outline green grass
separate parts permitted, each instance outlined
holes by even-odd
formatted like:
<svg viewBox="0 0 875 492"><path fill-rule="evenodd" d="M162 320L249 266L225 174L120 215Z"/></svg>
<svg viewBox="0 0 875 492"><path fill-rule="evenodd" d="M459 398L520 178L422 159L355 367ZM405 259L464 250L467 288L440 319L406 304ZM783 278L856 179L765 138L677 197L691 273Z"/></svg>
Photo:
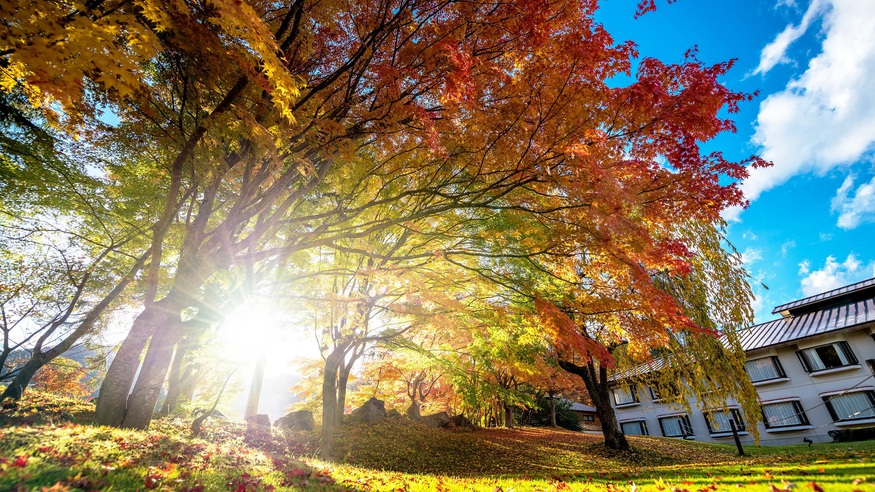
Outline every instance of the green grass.
<svg viewBox="0 0 875 492"><path fill-rule="evenodd" d="M348 490L423 491L474 490L490 492L584 490L615 492L624 491L705 492L713 490L770 490L875 492L875 441L807 446L747 447L748 457L737 457L732 446L654 438L630 438L634 450L623 454L605 449L598 436L544 428L495 429L471 431L432 429L404 420L391 420L375 425L348 425L339 430L335 447L337 462L325 462L313 458L318 450L316 436L306 433L260 433L247 435L243 425L210 419L201 438L189 437L186 420L158 419L147 433L88 425L92 405L31 393L18 409L0 412L0 490L32 491L127 490L236 491Z"/></svg>

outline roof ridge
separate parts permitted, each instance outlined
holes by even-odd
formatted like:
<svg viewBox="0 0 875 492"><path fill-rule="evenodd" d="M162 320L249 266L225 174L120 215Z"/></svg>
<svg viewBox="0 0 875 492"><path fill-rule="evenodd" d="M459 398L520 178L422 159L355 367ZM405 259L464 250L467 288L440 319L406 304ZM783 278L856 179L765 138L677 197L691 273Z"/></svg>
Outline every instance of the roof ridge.
<svg viewBox="0 0 875 492"><path fill-rule="evenodd" d="M826 291L777 305L772 311L773 314L783 310L782 308L803 306L818 301L830 298L835 294L852 292L861 287L867 287L875 284L875 277L872 277ZM860 285L869 283L866 286Z"/></svg>

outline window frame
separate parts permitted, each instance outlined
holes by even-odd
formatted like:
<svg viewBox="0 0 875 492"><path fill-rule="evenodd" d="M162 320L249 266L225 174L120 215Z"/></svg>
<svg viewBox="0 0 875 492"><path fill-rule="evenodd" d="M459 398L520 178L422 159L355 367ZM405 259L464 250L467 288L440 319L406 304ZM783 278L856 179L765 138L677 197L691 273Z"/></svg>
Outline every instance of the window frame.
<svg viewBox="0 0 875 492"><path fill-rule="evenodd" d="M866 416L851 418L839 418L835 410L831 401L833 398L851 394L862 393L867 397L870 403L870 408L875 408L875 390L867 388L856 391L845 391L821 396L828 411L834 423L851 423L857 421L875 419L875 416L868 415Z"/></svg>
<svg viewBox="0 0 875 492"><path fill-rule="evenodd" d="M731 427L724 429L716 429L712 424L712 414L720 412L729 412L731 419L735 420L736 425L736 429L739 434L746 434L747 432L745 423L739 408L735 407L728 407L726 408L708 410L710 411L703 412L708 430L710 435L732 435L732 431Z"/></svg>
<svg viewBox="0 0 875 492"><path fill-rule="evenodd" d="M810 374L858 365L858 360L847 342L843 340L798 349L796 353L805 371ZM819 363L825 367L822 369L814 369L809 356L810 351L817 354L816 350L830 346L835 348L837 355L844 356L847 361L845 365L827 366L819 354L817 355Z"/></svg>
<svg viewBox="0 0 875 492"><path fill-rule="evenodd" d="M750 359L745 361L745 370L751 380L752 383L759 383L781 379L786 379L787 377L786 373L778 357L774 355L764 357L760 357L755 359ZM772 361L772 366L777 374L776 376L764 379L754 380L747 368L747 363L758 361L768 359Z"/></svg>
<svg viewBox="0 0 875 492"><path fill-rule="evenodd" d="M695 436L690 420L690 415L683 413L681 414L674 414L658 417L658 421L662 435L665 437L680 438L688 439L689 438L694 438ZM683 433L675 435L667 435L663 423L663 421L669 419L680 419L679 425ZM685 429L689 433L684 433Z"/></svg>
<svg viewBox="0 0 875 492"><path fill-rule="evenodd" d="M637 385L633 383L623 386L619 386L612 389L612 400L615 408L620 408L640 404L640 401L638 396ZM617 391L624 388L627 388L631 398L631 401L621 403L617 401Z"/></svg>
<svg viewBox="0 0 875 492"><path fill-rule="evenodd" d="M795 399L791 400L784 400L780 401L764 402L761 404L761 408L763 419L762 419L764 426L767 430L779 429L791 427L810 426L810 421L805 412L799 399ZM799 419L801 423L791 423L783 425L770 425L764 408L769 405L775 405L786 404L788 403L792 404L794 412Z"/></svg>
<svg viewBox="0 0 875 492"><path fill-rule="evenodd" d="M633 420L628 420L619 422L619 428L620 432L624 435L638 435L649 436L649 430L645 419L637 419ZM623 428L623 424L639 424L639 428L643 431L643 434L626 434Z"/></svg>

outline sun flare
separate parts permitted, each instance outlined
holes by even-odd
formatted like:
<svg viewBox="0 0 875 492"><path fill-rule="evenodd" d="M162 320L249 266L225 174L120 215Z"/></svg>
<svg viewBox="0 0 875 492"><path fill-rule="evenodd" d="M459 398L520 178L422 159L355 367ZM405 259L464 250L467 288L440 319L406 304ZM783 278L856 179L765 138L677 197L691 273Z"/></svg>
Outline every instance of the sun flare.
<svg viewBox="0 0 875 492"><path fill-rule="evenodd" d="M274 364L280 362L286 365L298 359L318 357L318 347L313 339L307 337L308 332L292 321L282 308L267 302L253 300L245 303L226 316L219 329L218 348L221 356L236 359L243 363L253 361L260 357L265 357Z"/></svg>

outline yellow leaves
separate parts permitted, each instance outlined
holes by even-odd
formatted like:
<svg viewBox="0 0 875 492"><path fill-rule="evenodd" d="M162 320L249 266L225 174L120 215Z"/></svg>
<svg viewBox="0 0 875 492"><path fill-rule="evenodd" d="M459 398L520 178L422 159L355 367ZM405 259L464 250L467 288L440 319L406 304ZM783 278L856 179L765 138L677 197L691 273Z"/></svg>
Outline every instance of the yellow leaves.
<svg viewBox="0 0 875 492"><path fill-rule="evenodd" d="M20 90L34 107L42 110L49 121L72 132L82 119L96 116L96 109L86 102L87 79L95 82L98 89L111 100L124 100L147 88L146 64L168 46L156 36L156 32L171 32L177 43L189 46L191 50L205 49L205 56L215 56L215 46L224 44L228 56L241 60L245 70L265 78L274 105L283 119L294 122L292 106L299 96L303 82L289 73L277 52L278 47L269 28L248 1L212 0L208 21L219 27L223 33L210 40L184 37L211 35L196 26L199 20L193 19L195 9L203 9L202 5L190 6L183 0L137 0L131 4L123 2L103 2L92 8L87 3L44 0L25 0L18 2L3 0L0 4L0 16L9 20L0 42L0 52L6 52L4 70L0 71L0 91Z"/></svg>
<svg viewBox="0 0 875 492"><path fill-rule="evenodd" d="M189 11L187 6L184 1L178 0L167 2L163 2L159 0L139 0L135 3L141 10L143 16L147 19L155 24L156 31L162 32L172 28L173 20L171 13L177 13L177 15L188 15Z"/></svg>
<svg viewBox="0 0 875 492"><path fill-rule="evenodd" d="M49 121L60 123L62 118L69 128L93 108L84 103L85 79L93 79L102 89L116 91L122 98L130 95L142 84L141 63L157 53L157 39L148 27L140 23L131 7L120 6L104 11L99 8L91 10L81 3L71 3L28 0L11 5L5 1L0 4L0 14L9 21L6 35L0 39L0 51L9 52L6 58L9 67L0 74L0 89L9 92L19 86L33 106L42 109Z"/></svg>
<svg viewBox="0 0 875 492"><path fill-rule="evenodd" d="M209 4L218 12L208 20L219 26L227 33L234 37L242 46L243 50L255 55L253 66L260 65L261 72L269 82L272 90L273 103L288 122L296 121L291 108L300 94L301 81L291 75L278 56L278 46L268 26L248 2L235 0L210 0Z"/></svg>

